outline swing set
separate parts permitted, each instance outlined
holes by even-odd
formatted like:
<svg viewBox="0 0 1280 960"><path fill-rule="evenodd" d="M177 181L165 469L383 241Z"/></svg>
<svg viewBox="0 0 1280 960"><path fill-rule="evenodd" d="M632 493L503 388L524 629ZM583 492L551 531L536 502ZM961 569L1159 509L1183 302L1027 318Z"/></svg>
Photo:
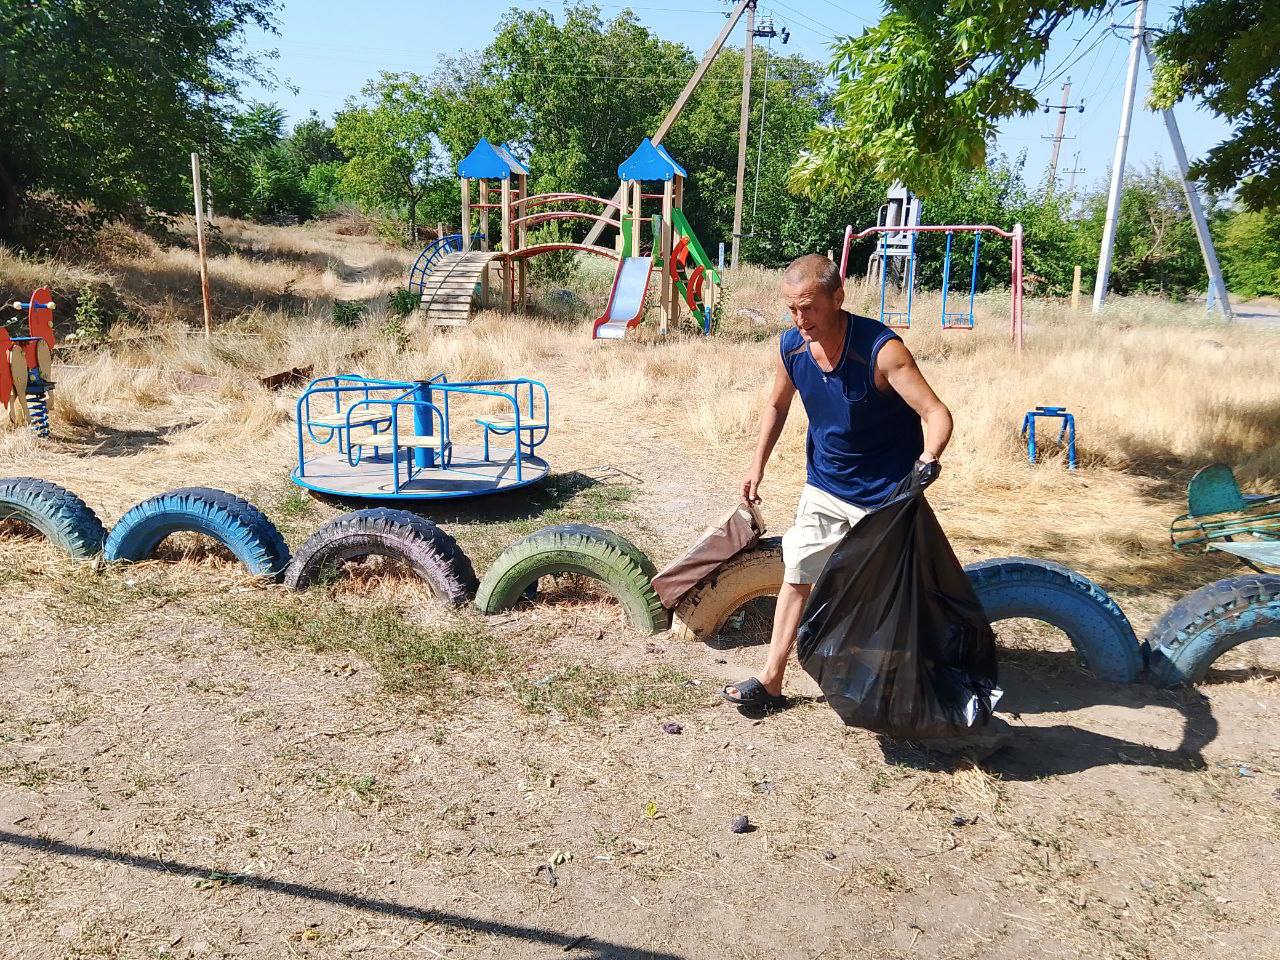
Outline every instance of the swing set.
<svg viewBox="0 0 1280 960"><path fill-rule="evenodd" d="M852 226L846 226L840 264L841 276L846 278L849 255L853 242L878 235L877 247L869 263L869 274L878 268L880 285L880 321L891 328L905 329L911 326L916 266L916 237L922 233L944 233L946 238L942 283L941 327L945 330L968 330L974 327L974 310L979 274L979 256L982 234L988 233L1011 240L1011 293L1010 336L1016 350L1021 351L1024 337L1023 312L1023 227L1016 223L1011 231L988 225L879 225L855 233ZM957 233L973 235L972 256L967 309L947 309L951 288L954 240ZM888 292L891 259L905 259L902 284L906 294L904 309L889 309Z"/></svg>

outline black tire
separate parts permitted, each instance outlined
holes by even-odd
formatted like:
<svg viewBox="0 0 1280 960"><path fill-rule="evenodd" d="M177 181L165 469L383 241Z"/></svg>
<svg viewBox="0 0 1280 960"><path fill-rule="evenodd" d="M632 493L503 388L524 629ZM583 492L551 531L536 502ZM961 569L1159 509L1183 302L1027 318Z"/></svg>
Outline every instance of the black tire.
<svg viewBox="0 0 1280 960"><path fill-rule="evenodd" d="M475 596L477 579L472 563L453 537L429 520L411 512L385 508L370 508L347 513L322 526L299 548L285 576L286 586L302 591L345 562L373 555L385 557L405 564L428 586L435 597L453 605L461 605Z"/></svg>
<svg viewBox="0 0 1280 960"><path fill-rule="evenodd" d="M1071 640L1084 664L1101 680L1119 683L1131 683L1138 680L1144 668L1144 651L1123 611L1103 589L1084 576L1057 563L1029 558L1012 557L982 561L966 566L965 570L991 622L1022 617L1039 620L1063 631Z"/></svg>
<svg viewBox="0 0 1280 960"><path fill-rule="evenodd" d="M104 555L109 562L136 562L150 558L159 544L174 532L194 532L209 536L230 550L252 574L278 581L289 565L289 548L269 518L249 502L226 492L209 488L192 487L179 489L155 496L134 506L118 522L106 540Z"/></svg>
<svg viewBox="0 0 1280 960"><path fill-rule="evenodd" d="M673 612L671 632L673 639L714 644L729 619L749 604L762 598L777 597L784 575L781 538L764 538L754 546L732 557L701 581L682 598Z"/></svg>
<svg viewBox="0 0 1280 960"><path fill-rule="evenodd" d="M617 535L581 524L548 527L527 536L501 554L481 581L475 603L483 613L493 614L513 607L540 577L565 573L573 573L601 581L621 604L630 623L638 629L652 634L667 628L668 614L652 586L652 564L646 565L617 543Z"/></svg>
<svg viewBox="0 0 1280 960"><path fill-rule="evenodd" d="M101 553L107 534L101 521L90 507L75 494L56 484L36 478L19 477L0 480L0 520L16 519L30 526L51 542L76 559L90 559Z"/></svg>
<svg viewBox="0 0 1280 960"><path fill-rule="evenodd" d="M1213 582L1184 596L1161 619L1149 635L1151 677L1157 684L1168 687L1190 685L1204 680L1213 664L1223 653L1244 642L1264 637L1280 637L1280 575L1251 574Z"/></svg>

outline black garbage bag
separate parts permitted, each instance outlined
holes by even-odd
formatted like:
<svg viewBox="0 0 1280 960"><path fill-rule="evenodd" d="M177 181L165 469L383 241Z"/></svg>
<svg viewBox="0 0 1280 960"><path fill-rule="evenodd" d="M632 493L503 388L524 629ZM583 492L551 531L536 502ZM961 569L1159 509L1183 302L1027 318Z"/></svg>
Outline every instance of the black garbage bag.
<svg viewBox="0 0 1280 960"><path fill-rule="evenodd" d="M999 696L994 633L962 567L923 494L925 482L918 473L906 478L885 504L862 519L842 540L813 587L799 630L796 652L803 667L819 684L829 703L847 724L898 737L946 737L985 725Z"/></svg>

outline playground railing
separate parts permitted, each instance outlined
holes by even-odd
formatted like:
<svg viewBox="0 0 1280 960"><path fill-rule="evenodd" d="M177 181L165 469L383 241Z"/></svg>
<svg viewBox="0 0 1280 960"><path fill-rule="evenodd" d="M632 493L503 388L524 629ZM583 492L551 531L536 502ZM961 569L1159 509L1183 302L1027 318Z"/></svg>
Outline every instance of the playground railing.
<svg viewBox="0 0 1280 960"><path fill-rule="evenodd" d="M339 375L316 379L299 398L296 405L296 420L300 470L305 465L303 455L305 438L322 445L330 442L337 436L340 452L343 448L342 433L351 429L350 406L343 423L317 422L314 418L311 405L313 397L333 396L333 414L343 414L343 395L353 395L359 399L368 400L373 399L373 394L399 391L402 397L406 392L406 384L396 381L387 381L347 375ZM317 430L324 434L318 435Z"/></svg>
<svg viewBox="0 0 1280 960"><path fill-rule="evenodd" d="M400 476L400 450L402 446L400 428L401 411L407 409L412 417L416 432L422 428L419 413L425 414L428 424L433 428L438 421L439 432L433 435L437 437L436 452L440 466L446 465L450 443L447 420L442 410L434 404L426 401L414 399L407 395L396 399L374 399L359 401L352 406L351 412L362 406L386 406L388 410L389 430L385 435L392 454L391 468L394 494L400 494L402 487ZM378 442L383 435L375 429L374 433L358 442L348 443L347 462L353 467L358 466L362 458L360 451L363 446L372 446L376 452L383 445ZM413 479L414 457L409 457L406 465L405 484ZM416 433L420 436L433 436L429 429L426 433Z"/></svg>
<svg viewBox="0 0 1280 960"><path fill-rule="evenodd" d="M429 244L422 251L411 269L408 287L410 291L422 295L425 278L431 271L439 260L449 253L460 252L464 249L464 236L460 233L443 236ZM486 235L476 230L472 235L473 244L484 240Z"/></svg>

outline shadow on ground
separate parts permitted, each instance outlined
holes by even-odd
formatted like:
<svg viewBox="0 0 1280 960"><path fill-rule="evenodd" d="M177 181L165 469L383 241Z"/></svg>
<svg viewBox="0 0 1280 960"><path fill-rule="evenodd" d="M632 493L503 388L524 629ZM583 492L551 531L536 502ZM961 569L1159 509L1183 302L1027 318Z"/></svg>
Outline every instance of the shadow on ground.
<svg viewBox="0 0 1280 960"><path fill-rule="evenodd" d="M572 935L543 928L511 924L434 909L417 907L300 883L281 881L249 873L227 874L209 866L199 866L19 834L0 830L0 844L49 856L70 857L117 864L136 869L185 878L217 879L227 884L334 905L367 913L506 938L513 941L557 947L583 960L679 960L680 955L656 951L649 947L635 948L596 939L588 935Z"/></svg>
<svg viewBox="0 0 1280 960"><path fill-rule="evenodd" d="M1202 751L1217 738L1220 729L1208 699L1197 690L1167 690L1143 683L1121 684L1101 682L1081 667L1074 653L1004 649L1001 654L1001 685L1005 691L998 713L1009 720L1012 729L1009 743L982 762L985 769L1016 782L1075 773L1099 767L1121 765L1197 770L1206 766ZM1153 707L1173 710L1181 714L1183 727L1181 741L1174 749L1165 749L1067 724L1034 727L1020 722L1024 715L1075 712L1098 706L1112 706L1136 710ZM882 744L887 761L934 770L951 764L907 741L885 739Z"/></svg>
<svg viewBox="0 0 1280 960"><path fill-rule="evenodd" d="M581 494L603 486L629 486L639 481L629 475L604 467L590 472L574 471L550 475L540 483L509 491L457 499L419 500L398 499L388 506L411 511L439 524L476 524L530 520L564 508ZM356 510L371 506L368 500L342 497L310 491L315 499L341 510Z"/></svg>

